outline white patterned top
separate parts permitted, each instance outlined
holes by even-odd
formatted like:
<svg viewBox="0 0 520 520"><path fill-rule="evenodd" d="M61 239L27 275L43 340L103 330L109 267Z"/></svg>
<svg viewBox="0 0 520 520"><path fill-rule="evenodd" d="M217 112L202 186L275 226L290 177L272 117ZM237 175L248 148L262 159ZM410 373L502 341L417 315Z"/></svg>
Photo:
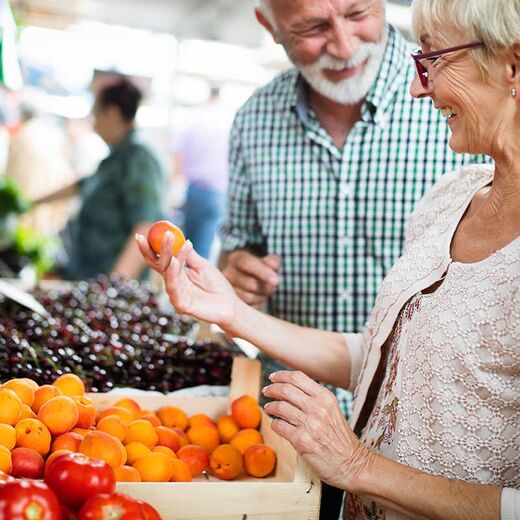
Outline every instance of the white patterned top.
<svg viewBox="0 0 520 520"><path fill-rule="evenodd" d="M455 229L476 192L493 180L491 167L472 166L444 178L424 200L412 217L407 249L384 281L372 315L363 334L364 358L357 387L352 426L356 424L381 357L381 346L388 344L385 369L377 400L362 435L363 441L375 451L404 464L432 474L473 482L487 483L520 489L520 237L482 261L469 264L450 261L450 245ZM366 519L400 519L404 517L369 504L350 499L350 510L346 507L345 518ZM443 282L434 293L424 295L420 292L444 277Z"/></svg>

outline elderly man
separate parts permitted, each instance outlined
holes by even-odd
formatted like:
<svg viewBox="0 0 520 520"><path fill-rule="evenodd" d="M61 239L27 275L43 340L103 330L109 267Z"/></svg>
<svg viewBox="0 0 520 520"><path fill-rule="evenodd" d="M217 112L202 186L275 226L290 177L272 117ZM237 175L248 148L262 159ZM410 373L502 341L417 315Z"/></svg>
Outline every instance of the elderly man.
<svg viewBox="0 0 520 520"><path fill-rule="evenodd" d="M385 22L383 0L263 0L256 11L257 19L284 48L294 66L254 94L238 112L231 135L229 203L228 216L221 233L223 252L220 267L243 300L257 307L265 304L272 315L304 326L347 332L358 332L367 318L381 280L402 252L406 221L415 204L440 175L471 161L471 157L457 156L448 149L448 127L429 100L411 98L407 89L416 72L409 55L413 49L396 30ZM328 489L324 490L321 517L329 520L338 516ZM263 356L266 373L281 367Z"/></svg>

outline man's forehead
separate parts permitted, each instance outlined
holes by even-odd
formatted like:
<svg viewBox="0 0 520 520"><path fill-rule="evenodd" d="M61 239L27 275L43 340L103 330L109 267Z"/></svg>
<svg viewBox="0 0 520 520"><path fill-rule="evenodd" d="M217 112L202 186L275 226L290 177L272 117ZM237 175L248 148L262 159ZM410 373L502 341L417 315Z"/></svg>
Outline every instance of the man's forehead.
<svg viewBox="0 0 520 520"><path fill-rule="evenodd" d="M365 6L369 4L378 4L384 0L265 0L273 9L276 13L296 13L300 14L309 13L325 13L333 11L342 11L359 6Z"/></svg>

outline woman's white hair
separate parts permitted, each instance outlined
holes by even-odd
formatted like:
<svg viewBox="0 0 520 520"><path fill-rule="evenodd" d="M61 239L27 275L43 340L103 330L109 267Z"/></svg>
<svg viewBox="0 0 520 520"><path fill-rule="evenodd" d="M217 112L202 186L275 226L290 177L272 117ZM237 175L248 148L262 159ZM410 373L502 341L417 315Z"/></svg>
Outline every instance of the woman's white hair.
<svg viewBox="0 0 520 520"><path fill-rule="evenodd" d="M479 41L483 42L484 46L470 51L484 74L488 73L488 67L495 57L509 48L520 39L520 0L413 0L412 5L413 10L412 27L414 34L418 40L422 34L431 34L444 27L452 27L456 31L463 35L464 41L460 43Z"/></svg>

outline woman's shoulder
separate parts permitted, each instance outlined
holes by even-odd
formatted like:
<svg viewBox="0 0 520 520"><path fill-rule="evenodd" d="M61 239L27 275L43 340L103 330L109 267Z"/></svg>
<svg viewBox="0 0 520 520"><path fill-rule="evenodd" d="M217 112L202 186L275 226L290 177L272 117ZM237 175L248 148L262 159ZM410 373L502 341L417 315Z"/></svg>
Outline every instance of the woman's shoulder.
<svg viewBox="0 0 520 520"><path fill-rule="evenodd" d="M444 216L452 215L460 206L466 202L467 198L479 188L484 186L492 180L494 166L489 164L469 164L445 175L430 189L417 205L409 220L407 243L409 243L431 226Z"/></svg>

